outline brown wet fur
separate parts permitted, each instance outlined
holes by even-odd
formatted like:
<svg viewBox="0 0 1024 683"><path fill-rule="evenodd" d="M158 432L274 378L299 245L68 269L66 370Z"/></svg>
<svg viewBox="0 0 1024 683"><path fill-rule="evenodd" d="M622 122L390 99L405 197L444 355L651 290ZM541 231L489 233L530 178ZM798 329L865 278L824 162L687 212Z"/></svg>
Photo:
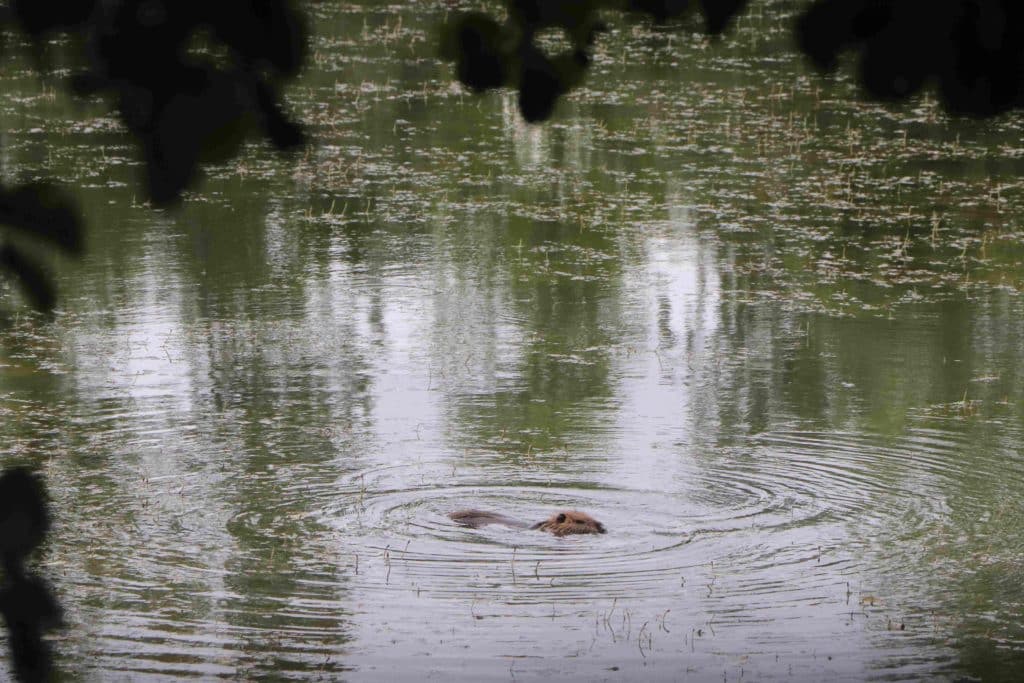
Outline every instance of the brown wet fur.
<svg viewBox="0 0 1024 683"><path fill-rule="evenodd" d="M547 520L532 525L500 514L476 510L464 510L451 513L448 516L460 525L475 528L491 524L499 524L516 528L527 528L545 531L549 532L556 536L562 536L574 534L600 534L607 533L604 525L586 513L578 511L562 511L552 514Z"/></svg>

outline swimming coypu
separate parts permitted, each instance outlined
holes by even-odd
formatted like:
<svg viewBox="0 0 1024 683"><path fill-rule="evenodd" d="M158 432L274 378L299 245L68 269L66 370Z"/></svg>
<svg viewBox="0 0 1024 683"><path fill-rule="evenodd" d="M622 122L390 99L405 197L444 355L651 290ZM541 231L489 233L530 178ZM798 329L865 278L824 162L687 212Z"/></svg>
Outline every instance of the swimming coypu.
<svg viewBox="0 0 1024 683"><path fill-rule="evenodd" d="M563 536L573 534L605 534L606 530L603 524L586 513L578 511L563 511L553 514L546 520L533 524L526 523L500 514L471 509L454 512L447 515L453 520L463 526L475 528L491 524L497 524L517 528L547 531L556 536Z"/></svg>

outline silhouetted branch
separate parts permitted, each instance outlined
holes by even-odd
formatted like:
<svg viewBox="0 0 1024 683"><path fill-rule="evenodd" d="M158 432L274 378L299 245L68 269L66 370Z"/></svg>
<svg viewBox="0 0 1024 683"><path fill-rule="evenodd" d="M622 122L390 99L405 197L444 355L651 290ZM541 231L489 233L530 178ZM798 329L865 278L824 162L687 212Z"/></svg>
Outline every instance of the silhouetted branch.
<svg viewBox="0 0 1024 683"><path fill-rule="evenodd" d="M802 48L821 69L835 69L840 53L849 49L859 53L859 80L872 96L887 99L906 98L930 83L937 85L942 104L951 112L980 116L990 116L1024 105L1024 7L1021 3L996 0L933 0L912 2L891 0L818 0L797 24L797 36Z"/></svg>
<svg viewBox="0 0 1024 683"><path fill-rule="evenodd" d="M301 14L286 0L180 0L171 3L148 0L13 0L0 10L0 29L13 22L32 38L40 60L42 42L55 32L72 31L84 35L83 69L68 81L72 89L81 95L111 94L125 125L142 149L148 195L158 205L175 203L198 176L201 163L227 160L237 154L250 132L263 133L277 149L293 149L304 144L306 137L300 125L286 114L276 82L297 75L306 54L306 33ZM82 228L74 203L50 184L38 183L11 189L0 188L0 226L44 240L73 255L82 252ZM0 267L18 278L34 306L48 311L56 304L56 291L43 266L26 256L20 248L0 240ZM226 48L227 59L220 62L189 49L198 34L207 34Z"/></svg>
<svg viewBox="0 0 1024 683"><path fill-rule="evenodd" d="M465 13L457 16L441 30L441 55L454 62L458 80L475 92L506 86L519 90L519 107L525 121L538 122L550 118L558 99L580 84L590 61L590 51L596 36L605 27L598 14L603 10L618 10L624 13L646 15L660 23L679 17L691 8L689 0L507 0L508 20L503 24L480 12ZM730 19L746 4L746 0L700 0L709 33L717 34L725 29ZM572 45L571 49L553 56L546 55L535 43L537 32L550 28L563 30Z"/></svg>
<svg viewBox="0 0 1024 683"><path fill-rule="evenodd" d="M158 204L172 204L195 179L200 162L226 159L236 154L248 131L261 130L279 150L303 145L305 138L300 126L286 115L274 82L297 75L306 54L306 33L301 15L288 0L179 0L175 2L153 2L149 0L122 0L102 3L95 0L24 0L11 2L11 16L37 43L51 33L72 29L84 35L86 69L72 77L73 90L83 94L107 93L113 96L126 126L143 148L149 196ZM208 34L226 48L229 63L223 64L190 51L190 42L199 34Z"/></svg>

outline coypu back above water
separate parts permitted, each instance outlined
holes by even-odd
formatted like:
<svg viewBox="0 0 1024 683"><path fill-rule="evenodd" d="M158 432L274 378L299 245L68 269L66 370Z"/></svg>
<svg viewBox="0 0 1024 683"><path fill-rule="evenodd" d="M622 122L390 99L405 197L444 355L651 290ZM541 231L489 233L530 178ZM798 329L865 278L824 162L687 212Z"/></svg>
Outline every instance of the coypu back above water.
<svg viewBox="0 0 1024 683"><path fill-rule="evenodd" d="M491 524L498 524L511 527L547 531L556 536L563 536L573 534L600 534L607 533L604 525L586 513L575 511L563 511L553 514L546 520L533 524L514 519L500 514L470 509L449 513L449 517L460 525L475 528Z"/></svg>

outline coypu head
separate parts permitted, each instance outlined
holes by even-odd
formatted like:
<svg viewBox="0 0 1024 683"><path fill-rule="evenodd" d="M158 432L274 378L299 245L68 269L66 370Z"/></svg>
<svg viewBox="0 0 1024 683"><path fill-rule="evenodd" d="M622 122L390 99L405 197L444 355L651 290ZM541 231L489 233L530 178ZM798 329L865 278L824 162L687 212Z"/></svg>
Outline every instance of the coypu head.
<svg viewBox="0 0 1024 683"><path fill-rule="evenodd" d="M586 513L575 511L563 511L554 514L546 520L536 524L531 528L550 532L556 536L563 536L573 534L600 534L607 533L604 525Z"/></svg>

